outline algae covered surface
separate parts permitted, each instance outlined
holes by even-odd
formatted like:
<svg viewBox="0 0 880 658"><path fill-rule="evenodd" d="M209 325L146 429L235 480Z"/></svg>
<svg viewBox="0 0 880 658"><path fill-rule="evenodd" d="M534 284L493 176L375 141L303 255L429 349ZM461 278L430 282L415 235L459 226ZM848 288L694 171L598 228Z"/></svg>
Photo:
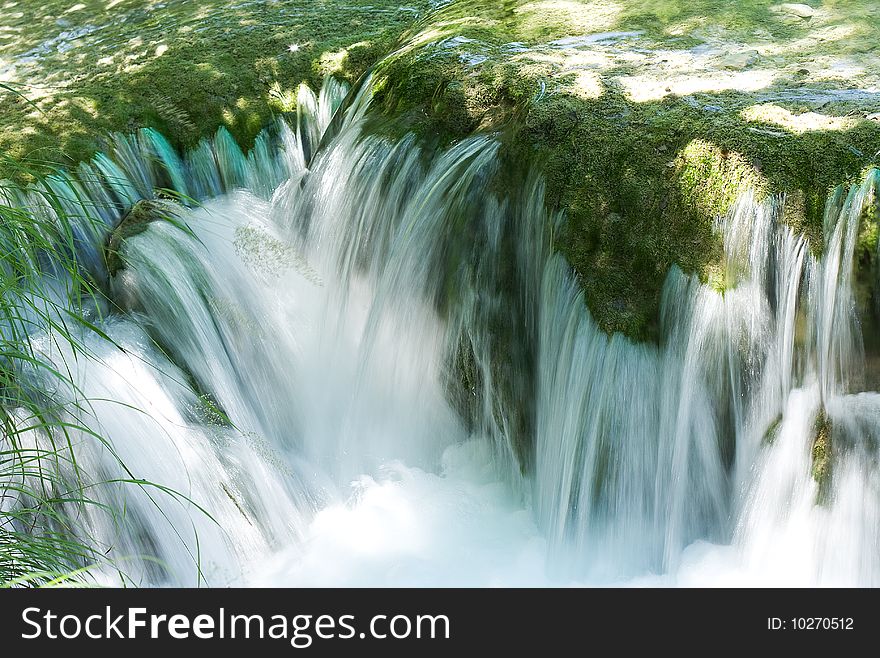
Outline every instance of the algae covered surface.
<svg viewBox="0 0 880 658"><path fill-rule="evenodd" d="M297 86L304 81L317 88L326 73L353 81L394 46L401 33L430 8L427 0L235 0L231 2L216 0L0 0L0 82L7 88L0 88L0 152L13 158L71 164L87 158L101 148L100 136L110 131L132 131L144 126L158 128L178 146L189 146L224 124L244 147L274 115L294 104Z"/></svg>
<svg viewBox="0 0 880 658"><path fill-rule="evenodd" d="M389 116L409 118L405 126L443 144L475 131L500 131L510 161L540 161L547 179L549 205L565 210L569 219L555 242L577 271L593 314L606 331L621 331L635 338L656 338L661 289L672 264L710 280L719 267L720 249L712 227L744 187L753 187L759 195L786 194L785 221L809 236L814 252L822 250L822 215L827 194L837 185L855 181L880 158L880 25L868 0L790 4L756 0L733 3L716 0L676 1L454 0L419 24L406 47L382 65L376 85L379 102Z"/></svg>

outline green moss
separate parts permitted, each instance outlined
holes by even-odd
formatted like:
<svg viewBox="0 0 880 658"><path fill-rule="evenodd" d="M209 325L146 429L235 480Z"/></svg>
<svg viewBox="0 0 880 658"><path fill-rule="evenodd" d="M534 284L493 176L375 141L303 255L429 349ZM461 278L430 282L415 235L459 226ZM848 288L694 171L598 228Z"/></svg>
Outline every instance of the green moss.
<svg viewBox="0 0 880 658"><path fill-rule="evenodd" d="M50 1L7 3L0 15L0 78L24 95L24 99L0 87L0 150L18 159L70 164L83 160L102 148L99 136L111 131L132 131L141 127L157 127L178 147L191 146L224 124L243 147L248 145L279 108L273 106L273 89L294 92L302 81L317 89L328 70L328 53L339 53L331 72L354 82L368 67L393 48L400 34L429 7L427 0L303 0L292 2L249 2L232 5L218 0L156 2L140 0L121 0L108 9L105 0L85 0L80 3Z"/></svg>
<svg viewBox="0 0 880 658"><path fill-rule="evenodd" d="M379 67L375 98L396 133L412 129L427 141L444 145L474 132L498 132L504 144L502 159L539 164L546 178L548 206L566 211L567 222L555 243L575 269L594 317L604 329L643 339L656 338L660 294L669 268L674 264L723 289L736 282L721 262L722 250L712 227L744 187L753 187L760 196L785 193L784 221L808 237L815 252L823 249L822 221L827 194L836 186L857 180L866 165L880 158L880 123L864 118L871 108L857 101L824 102L823 112L841 119L804 127L814 108L806 101L780 101L770 109L764 99L834 95L835 83L787 71L816 56L857 57L880 41L880 28L870 20L869 2L825 3L822 17L808 21L777 11L772 2L567 2L454 0L447 8L430 16L411 31L411 44ZM615 49L597 49L592 61L589 47L568 55L548 42L573 35L640 30L639 47L664 52L688 48L719 32L721 43L766 39L763 49L784 52L778 67L786 72L754 91L726 89L681 95L662 89L648 100L635 101L624 84L645 71L637 65L614 60ZM849 34L847 39L818 37L804 47L819 22L828 34Z"/></svg>
<svg viewBox="0 0 880 658"><path fill-rule="evenodd" d="M723 217L732 208L740 193L745 189L754 189L759 195L766 194L767 182L742 155L728 151L704 140L693 140L679 152L675 163L677 184L681 194L681 200L705 217Z"/></svg>
<svg viewBox="0 0 880 658"><path fill-rule="evenodd" d="M817 414L813 427L813 438L811 451L812 465L811 475L818 485L817 496L817 502L821 503L826 501L829 492L832 472L832 423L822 407Z"/></svg>
<svg viewBox="0 0 880 658"><path fill-rule="evenodd" d="M778 414L765 430L762 436L761 442L762 446L769 446L774 443L779 433L783 418L782 414Z"/></svg>
<svg viewBox="0 0 880 658"><path fill-rule="evenodd" d="M874 171L873 176L875 188L861 219L857 248L855 256L856 268L853 283L853 288L862 331L865 353L865 390L877 390L880 386L880 288L877 284L880 279L880 246L877 241L880 236L880 172Z"/></svg>
<svg viewBox="0 0 880 658"><path fill-rule="evenodd" d="M857 248L860 254L872 254L876 252L878 247L878 235L880 235L876 218L877 216L877 205L875 201L872 209L865 213L865 221L862 222L858 240Z"/></svg>
<svg viewBox="0 0 880 658"><path fill-rule="evenodd" d="M120 252L125 240L146 230L149 224L154 221L170 220L176 221L177 207L174 203L167 201L142 200L135 204L120 222L118 226L110 233L105 250L105 259L109 275L114 276L124 265Z"/></svg>

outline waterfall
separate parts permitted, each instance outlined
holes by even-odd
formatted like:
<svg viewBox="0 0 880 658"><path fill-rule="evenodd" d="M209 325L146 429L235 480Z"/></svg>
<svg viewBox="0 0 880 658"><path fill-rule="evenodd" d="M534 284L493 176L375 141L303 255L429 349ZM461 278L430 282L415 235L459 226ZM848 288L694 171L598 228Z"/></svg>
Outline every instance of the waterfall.
<svg viewBox="0 0 880 658"><path fill-rule="evenodd" d="M85 481L100 505L62 509L113 564L90 572L101 583L170 584L822 584L880 584L880 476L877 471L880 393L865 391L865 357L853 286L854 255L860 224L880 185L876 169L859 185L828 200L822 255L780 222L785 199L759 200L747 189L717 227L724 242L724 291L673 268L663 290L660 343L642 344L600 331L568 264L552 248L552 233L564 218L546 211L540 176L526 176L512 193L495 191L502 168L494 136L473 136L437 153L425 151L413 136L393 139L368 131L369 83L345 100L346 88L330 79L318 96L302 86L296 113L278 119L245 155L225 129L181 156L154 130L114 138L106 154L5 200L51 219L53 198L74 218L70 245L83 269L106 289L108 300L78 300L98 331L81 330L85 354L76 354L43 322L33 321L28 342L40 359L71 378L62 385L36 367L23 376L72 423L63 439L42 428L24 433L32 447L68 445L73 459L58 462L58 482ZM173 198L156 205L168 211L118 241L120 269L107 271L106 244L138 201ZM63 272L46 271L64 289ZM1 495L4 506L27 502Z"/></svg>
<svg viewBox="0 0 880 658"><path fill-rule="evenodd" d="M829 201L827 247L822 258L811 255L805 240L777 222L782 210L775 198L759 203L746 191L721 225L730 288L721 293L678 271L671 272L664 291L662 341L658 349L603 335L589 316L564 264L557 262L546 270L543 291L536 491L540 520L560 553L558 563L604 581L616 581L638 571L690 575L695 543L730 543L735 556L756 567L729 582L742 584L877 583L878 574L874 558L880 530L871 464L878 458L872 421L880 411L875 393L857 393L864 356L852 288L853 256L860 218L880 179L875 170L843 200ZM812 449L819 417L832 428L832 493L825 498L813 476ZM794 524L807 525L811 530L781 551L775 548ZM790 556L813 548L807 560L793 561Z"/></svg>

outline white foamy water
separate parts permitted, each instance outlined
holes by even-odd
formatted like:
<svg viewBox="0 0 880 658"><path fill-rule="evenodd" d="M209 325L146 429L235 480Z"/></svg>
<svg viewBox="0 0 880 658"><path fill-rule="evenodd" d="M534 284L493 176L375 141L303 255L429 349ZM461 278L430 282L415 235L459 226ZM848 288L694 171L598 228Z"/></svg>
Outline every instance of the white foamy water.
<svg viewBox="0 0 880 658"><path fill-rule="evenodd" d="M279 553L248 583L260 586L507 586L530 587L550 584L546 574L547 546L530 513L516 493L494 473L489 445L476 441L450 447L443 456L441 472L431 473L399 463L388 464L373 475L365 475L352 483L348 499L321 509L310 524L300 545Z"/></svg>

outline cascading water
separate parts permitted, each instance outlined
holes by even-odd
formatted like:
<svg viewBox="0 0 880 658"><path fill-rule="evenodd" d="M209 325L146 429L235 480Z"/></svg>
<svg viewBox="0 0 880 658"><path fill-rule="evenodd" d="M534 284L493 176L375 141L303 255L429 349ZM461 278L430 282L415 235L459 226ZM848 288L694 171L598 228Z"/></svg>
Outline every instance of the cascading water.
<svg viewBox="0 0 880 658"><path fill-rule="evenodd" d="M71 371L72 386L58 386L32 372L36 387L106 441L84 431L70 431L77 477L93 478L99 507L69 512L119 569L94 572L102 583L125 579L141 584L433 585L650 584L879 584L880 574L880 476L877 471L880 395L864 391L864 354L851 281L859 221L880 187L877 170L847 195L829 200L824 256L815 257L803 239L779 224L782 200L756 201L747 190L718 228L725 244L726 290L718 291L674 269L664 291L660 345L637 344L599 330L565 261L551 252L549 235L560 219L546 213L540 179L529 177L509 199L487 193L499 167L496 142L488 136L469 138L441 153L425 153L411 136L395 141L364 133L369 84L341 109L346 90L330 81L318 98L303 87L296 117L263 134L246 157L224 131L182 158L154 131L116 138L111 154L11 201L45 213L46 194L64 199L71 214L99 220L81 222L74 235L79 261L111 291L113 312L98 303L90 315L102 333L85 332L89 358L74 355L46 329L32 332L31 343L47 362ZM204 203L165 208L168 216L131 231L120 246L122 269L107 272L103 254L108 234L137 200L152 198L159 187ZM37 447L53 438L35 429L28 438Z"/></svg>
<svg viewBox="0 0 880 658"><path fill-rule="evenodd" d="M670 574L663 582L690 584L876 584L876 551L880 527L872 465L877 456L875 434L879 398L873 393L849 394L864 361L851 279L853 251L860 218L879 181L876 170L842 203L830 203L826 254L819 260L810 255L805 241L775 222L782 209L772 200L759 204L746 192L721 226L731 287L722 293L674 270L664 290L662 343L659 349L631 344L617 336L609 338L597 331L563 266L548 270L544 290L541 379L537 438L539 511L568 564L604 581L625 578L641 571ZM814 442L821 431L830 432L835 474L816 473ZM733 542L729 548L708 550L705 542ZM781 548L796 526L803 534Z"/></svg>

